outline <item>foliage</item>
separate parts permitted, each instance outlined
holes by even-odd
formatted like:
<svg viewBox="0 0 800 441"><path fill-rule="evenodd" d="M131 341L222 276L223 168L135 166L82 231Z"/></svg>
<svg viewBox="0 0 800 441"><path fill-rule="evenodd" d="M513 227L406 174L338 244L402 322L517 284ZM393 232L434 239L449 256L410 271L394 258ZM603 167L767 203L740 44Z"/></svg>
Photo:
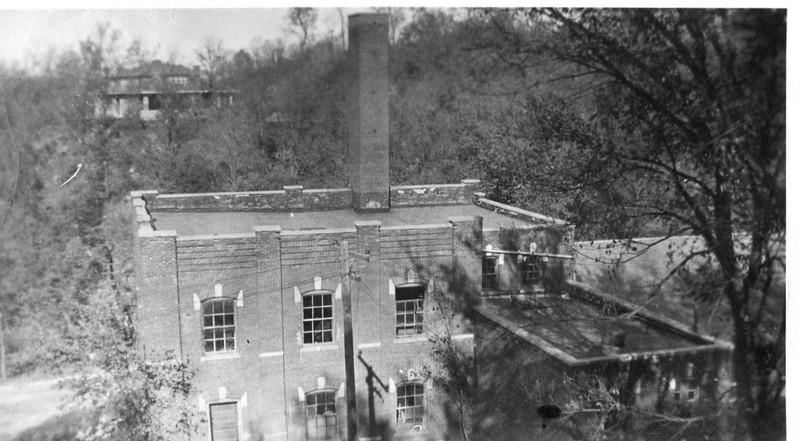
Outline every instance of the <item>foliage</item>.
<svg viewBox="0 0 800 441"><path fill-rule="evenodd" d="M559 118L559 109L543 107L538 120L569 149L577 147L593 155L576 155L556 169L569 176L569 169L601 165L573 181L575 185L590 184L604 176L616 187L616 205L629 215L656 220L671 234L693 233L702 237L708 247L683 257L677 268L697 257L713 255L723 280L712 296L724 298L730 308L734 349L734 369L740 418L754 439L766 436L779 420L785 371L782 366L785 329L785 304L773 288L775 269L783 265L781 250L785 235L785 11L625 10L533 10L522 19L490 23L515 25L501 29L508 35L518 35L528 21L547 28L553 37L501 47L517 61L533 53L545 53L577 69L577 73L592 78L593 107L579 119ZM766 345L775 361L767 370L758 367L759 352Z"/></svg>
<svg viewBox="0 0 800 441"><path fill-rule="evenodd" d="M82 373L65 381L65 386L74 390L76 399L72 404L77 409L88 407L95 410L77 436L81 439L92 440L116 439L137 440L167 440L194 432L197 419L194 408L188 405L187 400L192 390L191 381L193 374L187 362L170 353L161 356L152 354L145 358L136 344L134 326L125 310L121 307L112 289L101 289L84 304L74 308L71 312L73 322L59 347L60 357L71 357L83 366Z"/></svg>

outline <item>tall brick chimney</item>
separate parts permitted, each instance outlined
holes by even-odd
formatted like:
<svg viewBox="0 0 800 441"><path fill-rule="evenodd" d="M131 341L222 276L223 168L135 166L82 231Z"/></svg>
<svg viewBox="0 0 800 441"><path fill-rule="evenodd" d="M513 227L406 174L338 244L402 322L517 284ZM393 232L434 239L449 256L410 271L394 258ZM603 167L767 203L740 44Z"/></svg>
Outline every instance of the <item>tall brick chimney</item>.
<svg viewBox="0 0 800 441"><path fill-rule="evenodd" d="M352 85L349 92L349 120L348 170L354 210L358 212L388 211L390 207L389 168L389 117L388 94L388 17L384 14L355 14L349 16L349 43L348 54L352 77Z"/></svg>

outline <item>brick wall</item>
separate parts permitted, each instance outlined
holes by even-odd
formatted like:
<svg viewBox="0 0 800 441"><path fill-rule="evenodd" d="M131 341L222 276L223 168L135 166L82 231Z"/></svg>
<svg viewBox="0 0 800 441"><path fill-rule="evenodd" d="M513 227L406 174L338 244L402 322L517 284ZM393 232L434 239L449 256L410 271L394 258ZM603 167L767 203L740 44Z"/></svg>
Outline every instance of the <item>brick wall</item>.
<svg viewBox="0 0 800 441"><path fill-rule="evenodd" d="M391 186L391 203L393 207L410 206L435 206L440 205L463 204L465 205L472 204L474 193L477 192L480 181L472 179L464 179L460 184L424 185Z"/></svg>
<svg viewBox="0 0 800 441"><path fill-rule="evenodd" d="M351 189L305 189L301 186L286 186L283 190L227 193L183 194L162 195L152 194L145 196L149 210L154 211L248 211L265 210L281 212L292 211L319 211L351 208Z"/></svg>
<svg viewBox="0 0 800 441"><path fill-rule="evenodd" d="M136 196L133 200L146 201L147 210L154 211L258 211L265 210L278 212L303 211L320 211L350 209L353 204L354 193L349 189L305 189L301 186L285 186L283 190L269 191L191 194L169 194L159 195L156 191L145 192ZM478 180L466 179L458 184L439 184L390 187L389 194L392 206L399 207L450 205L468 205L473 203L479 184ZM140 204L144 210L144 202Z"/></svg>
<svg viewBox="0 0 800 441"><path fill-rule="evenodd" d="M356 359L356 387L361 436L368 435L370 399L366 381L368 363L377 379L387 386L400 384L411 372L424 372L432 363L428 333L401 339L395 335L396 307L392 286L420 282L455 300L461 293L450 289L452 274L465 272L452 270L454 263L473 270L481 263L473 248L462 248L464 234L480 242L480 219L454 219L450 224L382 229L378 222L358 223L348 230L281 231L279 227L259 227L251 234L210 238L177 238L174 233L150 232L138 233L140 269L145 276L141 290L138 329L148 348L176 349L196 368L197 406L205 412L209 403L237 401L244 434L297 441L305 438L304 404L299 395L321 389L338 391L344 382L343 309L340 295L348 285L342 262L342 244L346 242L352 255L369 255L370 261L352 260L359 277L352 282L355 354L361 353L364 363ZM236 352L205 355L202 342L202 304L219 296L235 299ZM315 345L302 344L302 294L317 289L333 291L334 337L332 343ZM425 300L425 324L430 332L442 332L444 320L448 320L450 331L471 346L470 326L458 317L442 317L430 289ZM382 399L373 395L372 406L379 430L391 433L395 424L396 393L381 389ZM445 433L439 392L428 381L426 433L435 439ZM338 398L339 428L345 428L345 400ZM208 426L196 438L206 440Z"/></svg>
<svg viewBox="0 0 800 441"><path fill-rule="evenodd" d="M483 250L487 251L489 246L495 250L530 252L531 243L536 243L536 253L567 255L574 255L572 247L573 227L569 225L558 225L556 226L540 226L511 229L495 229L484 231L483 240ZM526 289L522 282L522 261L517 255L497 254L486 254L497 258L497 287L494 291L498 293L519 292ZM549 292L560 292L564 290L564 283L571 278L573 264L571 260L554 258L542 258L543 282L542 288Z"/></svg>

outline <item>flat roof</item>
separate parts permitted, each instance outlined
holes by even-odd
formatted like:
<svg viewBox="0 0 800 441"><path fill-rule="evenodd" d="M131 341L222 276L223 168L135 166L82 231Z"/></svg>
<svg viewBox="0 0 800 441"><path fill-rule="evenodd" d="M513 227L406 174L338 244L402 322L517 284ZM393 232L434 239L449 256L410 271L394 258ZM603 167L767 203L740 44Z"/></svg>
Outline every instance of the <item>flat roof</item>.
<svg viewBox="0 0 800 441"><path fill-rule="evenodd" d="M278 212L272 211L235 211L215 212L193 211L153 211L151 214L157 230L176 230L179 236L200 236L220 234L243 234L252 232L255 226L280 226L282 230L331 229L354 228L354 222L379 220L382 227L404 226L409 227L434 224L448 224L448 218L463 216L479 216L483 218L483 229L502 228L522 228L538 226L543 224L493 212L475 205L444 205L439 206L404 207L394 208L387 212L375 213L358 213L350 209L323 211Z"/></svg>
<svg viewBox="0 0 800 441"><path fill-rule="evenodd" d="M726 347L697 335L692 335L677 329L643 320L635 315L605 316L597 306L572 297L563 297L559 295L547 295L523 300L513 300L509 298L485 298L477 309L480 314L530 343L570 365L583 365L602 361L625 360L644 356L673 354L712 349L726 349ZM624 335L624 346L618 347L614 343L618 335Z"/></svg>

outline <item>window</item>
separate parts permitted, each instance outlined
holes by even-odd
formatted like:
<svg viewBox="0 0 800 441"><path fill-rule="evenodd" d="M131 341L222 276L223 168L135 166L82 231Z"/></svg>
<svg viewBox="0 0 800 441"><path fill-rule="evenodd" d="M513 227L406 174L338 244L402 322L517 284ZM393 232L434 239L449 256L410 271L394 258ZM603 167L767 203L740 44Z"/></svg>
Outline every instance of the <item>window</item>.
<svg viewBox="0 0 800 441"><path fill-rule="evenodd" d="M152 94L148 96L148 110L159 110L162 108L160 100L158 95L154 94Z"/></svg>
<svg viewBox="0 0 800 441"><path fill-rule="evenodd" d="M397 386L397 427L410 429L421 428L424 422L424 385L420 383L411 383Z"/></svg>
<svg viewBox="0 0 800 441"><path fill-rule="evenodd" d="M328 292L315 291L304 295L303 300L303 343L307 344L333 342L333 316L332 293Z"/></svg>
<svg viewBox="0 0 800 441"><path fill-rule="evenodd" d="M692 402L696 401L697 395L697 393L695 389L691 389L687 390L687 402Z"/></svg>
<svg viewBox="0 0 800 441"><path fill-rule="evenodd" d="M337 431L337 422L335 396L335 391L321 391L319 392L313 392L306 395L306 410L307 432L307 439L311 440L332 439L338 438Z"/></svg>
<svg viewBox="0 0 800 441"><path fill-rule="evenodd" d="M395 291L396 303L396 336L400 337L419 334L423 333L424 305L425 285L419 284L412 284L414 285L400 286L396 287Z"/></svg>
<svg viewBox="0 0 800 441"><path fill-rule="evenodd" d="M497 289L497 257L493 256L483 256L482 263L482 289Z"/></svg>
<svg viewBox="0 0 800 441"><path fill-rule="evenodd" d="M234 299L221 298L208 300L203 303L203 331L204 353L213 353L235 351L235 332Z"/></svg>
<svg viewBox="0 0 800 441"><path fill-rule="evenodd" d="M526 260L523 262L522 271L522 280L524 286L531 287L540 286L542 283L542 260L538 257L530 256L526 256Z"/></svg>
<svg viewBox="0 0 800 441"><path fill-rule="evenodd" d="M209 407L209 415L212 441L239 441L237 405L235 402L227 403L211 404Z"/></svg>

